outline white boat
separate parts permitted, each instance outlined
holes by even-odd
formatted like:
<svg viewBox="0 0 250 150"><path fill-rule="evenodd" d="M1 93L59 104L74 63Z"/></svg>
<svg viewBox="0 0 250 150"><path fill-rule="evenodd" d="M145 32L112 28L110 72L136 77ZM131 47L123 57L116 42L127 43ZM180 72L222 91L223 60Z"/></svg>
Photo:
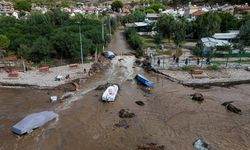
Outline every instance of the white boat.
<svg viewBox="0 0 250 150"><path fill-rule="evenodd" d="M119 89L118 85L111 85L113 86L109 86L105 91L102 96L102 101L111 102L113 102L115 99Z"/></svg>

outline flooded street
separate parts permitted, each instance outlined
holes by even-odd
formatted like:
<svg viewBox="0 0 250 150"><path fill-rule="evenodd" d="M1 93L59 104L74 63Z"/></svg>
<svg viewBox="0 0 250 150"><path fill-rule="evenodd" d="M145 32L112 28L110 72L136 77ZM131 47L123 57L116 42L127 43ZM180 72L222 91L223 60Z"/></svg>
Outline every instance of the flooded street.
<svg viewBox="0 0 250 150"><path fill-rule="evenodd" d="M212 87L209 89L197 89L189 88L155 75L144 73L142 69L137 67L133 67L133 61L136 59L132 56L119 56L112 60L110 68L103 73L96 74L84 83L81 90L76 93L75 96L62 103L51 104L49 101L49 95L61 95L62 91L54 91L27 89L23 88L17 89L0 89L0 150L11 150L15 149L20 150L72 150L135 150L138 145L154 142L164 146L166 150L193 150L192 142L197 138L201 137L216 150L246 150L250 149L250 102L249 84L238 85L230 88ZM59 118L36 130L31 133L21 137L14 135L10 130L11 126L28 114L34 112L44 111L47 110L53 110L59 114ZM121 88L115 103L104 103L100 101L102 93L101 91L94 90L97 86L108 82L120 84ZM139 72L155 83L155 87L150 94L144 92L132 78ZM226 101L235 101L234 104L242 109L242 115L235 114L228 111L220 104ZM199 92L203 94L205 99L203 103L199 103L191 100L190 93ZM119 118L119 111L122 109L128 109L136 115L132 118ZM112 44L114 48L121 42L122 38L120 35L121 31L117 32ZM115 126L120 122L126 122L126 128ZM141 101L146 105L140 106L134 102ZM125 45L118 46L127 51ZM119 61L120 57L124 60Z"/></svg>

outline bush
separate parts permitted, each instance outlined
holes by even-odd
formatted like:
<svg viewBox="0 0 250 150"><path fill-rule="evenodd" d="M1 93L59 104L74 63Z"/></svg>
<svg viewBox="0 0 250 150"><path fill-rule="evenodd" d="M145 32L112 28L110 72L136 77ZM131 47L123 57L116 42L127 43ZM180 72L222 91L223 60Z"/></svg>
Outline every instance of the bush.
<svg viewBox="0 0 250 150"><path fill-rule="evenodd" d="M179 57L183 54L183 51L181 49L177 49L179 50L176 50L176 56Z"/></svg>
<svg viewBox="0 0 250 150"><path fill-rule="evenodd" d="M132 36L130 35L133 35L137 33L135 29L136 28L129 28L124 31L124 32L126 39L130 39L128 38Z"/></svg>
<svg viewBox="0 0 250 150"><path fill-rule="evenodd" d="M195 56L201 56L201 48L197 46L196 46L192 51Z"/></svg>
<svg viewBox="0 0 250 150"><path fill-rule="evenodd" d="M212 65L207 66L207 70L218 70L219 68L219 66L214 64Z"/></svg>
<svg viewBox="0 0 250 150"><path fill-rule="evenodd" d="M250 57L250 53L240 53L242 54L236 53L232 53L230 54L226 53L228 54L218 53L214 53L214 57L224 58L231 57Z"/></svg>
<svg viewBox="0 0 250 150"><path fill-rule="evenodd" d="M129 37L128 42L131 47L132 48L136 50L140 50L143 46L143 41L141 37L137 34L134 34Z"/></svg>
<svg viewBox="0 0 250 150"><path fill-rule="evenodd" d="M192 66L187 65L180 68L182 69L180 70L185 71L192 71L193 67L192 69Z"/></svg>

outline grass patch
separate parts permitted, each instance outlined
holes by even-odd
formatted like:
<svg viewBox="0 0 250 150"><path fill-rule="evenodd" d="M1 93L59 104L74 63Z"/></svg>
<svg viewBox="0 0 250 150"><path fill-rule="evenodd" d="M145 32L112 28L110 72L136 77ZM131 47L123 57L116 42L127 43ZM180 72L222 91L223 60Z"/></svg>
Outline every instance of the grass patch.
<svg viewBox="0 0 250 150"><path fill-rule="evenodd" d="M205 69L210 70L219 70L219 66L215 64L207 66L207 68Z"/></svg>

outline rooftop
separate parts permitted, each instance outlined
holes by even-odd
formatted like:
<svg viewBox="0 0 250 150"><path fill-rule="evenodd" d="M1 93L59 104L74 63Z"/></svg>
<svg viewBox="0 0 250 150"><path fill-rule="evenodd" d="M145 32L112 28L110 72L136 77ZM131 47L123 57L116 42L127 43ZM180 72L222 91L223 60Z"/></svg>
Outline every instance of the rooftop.
<svg viewBox="0 0 250 150"><path fill-rule="evenodd" d="M206 12L201 11L197 11L191 14L194 16L198 16L206 14Z"/></svg>
<svg viewBox="0 0 250 150"><path fill-rule="evenodd" d="M207 47L211 47L222 46L231 45L231 43L226 40L218 40L213 38L207 37L203 38L201 38L201 40L204 46L205 45Z"/></svg>

